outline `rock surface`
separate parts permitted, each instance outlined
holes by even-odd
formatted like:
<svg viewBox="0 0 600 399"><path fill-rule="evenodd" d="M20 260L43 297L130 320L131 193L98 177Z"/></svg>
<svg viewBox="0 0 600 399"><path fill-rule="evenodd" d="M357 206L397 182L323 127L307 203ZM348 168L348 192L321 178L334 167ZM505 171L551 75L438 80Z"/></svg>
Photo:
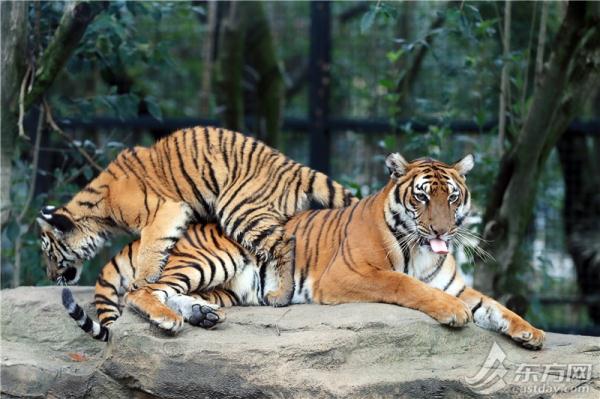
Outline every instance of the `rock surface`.
<svg viewBox="0 0 600 399"><path fill-rule="evenodd" d="M252 307L227 309L227 320L216 329L208 331L188 326L177 336L168 336L129 310L115 323L109 344L95 341L81 331L62 308L59 287L35 288L26 287L1 291L1 397L110 398L257 397L410 397L480 397L482 387L465 379L476 376L479 383L491 375L498 385L484 384L493 397L549 397L600 398L600 338L549 334L545 348L538 352L526 351L502 336L471 326L458 330L443 327L419 312L383 304L348 304L336 306L301 305L284 308ZM557 375L570 364L592 365L592 373L557 383ZM75 296L92 313L92 287L73 287ZM497 358L493 368L480 371L490 352ZM544 383L540 381L545 367L549 367L550 375ZM529 368L529 382L520 382Z"/></svg>

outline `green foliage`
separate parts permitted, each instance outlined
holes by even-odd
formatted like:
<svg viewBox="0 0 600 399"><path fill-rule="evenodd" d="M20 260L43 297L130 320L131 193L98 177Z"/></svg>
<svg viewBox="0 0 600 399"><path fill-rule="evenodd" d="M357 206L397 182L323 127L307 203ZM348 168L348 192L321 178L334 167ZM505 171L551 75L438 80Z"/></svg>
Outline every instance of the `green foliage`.
<svg viewBox="0 0 600 399"><path fill-rule="evenodd" d="M21 285L44 285L53 284L46 277L45 264L40 250L39 231L35 221L40 209L46 205L60 206L82 188L82 183L91 180L97 173L74 147L82 149L102 165L108 164L124 146L122 142L108 141L103 147L98 147L90 140L75 141L69 147L64 149L62 166L49 170L37 169L37 180L48 180L53 182L50 190L33 196L31 203L20 222L17 217L22 211L30 190L34 171L30 162L23 161L16 155L13 161L13 182L11 188L11 200L13 205L10 219L3 225L0 238L2 249L1 257L2 269L2 288L10 286L16 258L15 248L17 241L21 240L21 270L20 279ZM82 284L93 284L100 268L123 244L131 239L130 237L114 239L114 246L109 245L101 254L87 264L81 279ZM32 144L28 142L21 142L22 150L33 151ZM45 156L43 151L40 157Z"/></svg>

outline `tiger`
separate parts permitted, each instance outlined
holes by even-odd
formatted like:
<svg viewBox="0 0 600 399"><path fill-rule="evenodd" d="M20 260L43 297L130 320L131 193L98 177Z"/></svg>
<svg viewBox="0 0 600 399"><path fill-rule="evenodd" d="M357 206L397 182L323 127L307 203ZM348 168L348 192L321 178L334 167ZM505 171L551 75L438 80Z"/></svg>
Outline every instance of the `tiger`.
<svg viewBox="0 0 600 399"><path fill-rule="evenodd" d="M546 334L491 298L467 286L450 250L452 243L465 229L463 223L470 210L472 200L464 177L474 166L473 156L469 155L451 165L427 158L407 162L399 153L387 156L386 165L390 172L390 180L381 190L347 207L336 209L307 210L294 216L285 225L286 233L295 237L293 304L312 303L328 305L361 302L381 302L419 310L441 323L453 327L460 327L472 321L478 326L505 334L528 349L541 349ZM125 296L124 302L160 328L172 333L178 332L186 321L193 325L212 328L224 320L223 306L266 305L262 294L278 284L273 262L259 263L255 256L232 240L215 224L195 224L190 226L177 243L159 280ZM122 314L117 296L136 278L138 242L132 242L104 267L96 285L96 305L100 324L89 319L67 291L63 296L64 305L79 325L97 339L108 339L110 326Z"/></svg>
<svg viewBox="0 0 600 399"><path fill-rule="evenodd" d="M262 261L277 260L279 285L265 295L272 306L283 306L289 303L293 290L291 273L293 237L285 235L284 224L295 213L316 206L339 208L357 200L351 192L325 175L290 159L256 139L229 130L210 127L196 127L177 131L155 143L152 147L136 147L124 150L94 179L62 207L45 206L37 219L41 229L41 246L46 258L48 277L61 283L75 283L79 280L83 262L93 258L111 234L122 231L140 235L139 248L136 254L137 273L131 289L139 288L157 280L173 246L193 221L207 220L216 222L228 236Z"/></svg>

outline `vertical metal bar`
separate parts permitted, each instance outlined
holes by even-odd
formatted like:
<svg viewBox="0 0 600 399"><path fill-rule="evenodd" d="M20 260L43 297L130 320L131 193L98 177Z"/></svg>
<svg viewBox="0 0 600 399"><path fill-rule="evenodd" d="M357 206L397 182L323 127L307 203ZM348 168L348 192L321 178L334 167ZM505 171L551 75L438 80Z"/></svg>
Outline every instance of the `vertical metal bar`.
<svg viewBox="0 0 600 399"><path fill-rule="evenodd" d="M309 93L310 167L325 173L330 173L330 147L331 139L329 121L330 77L331 51L331 16L330 3L326 1L312 1L310 5L311 18L310 33L309 85Z"/></svg>

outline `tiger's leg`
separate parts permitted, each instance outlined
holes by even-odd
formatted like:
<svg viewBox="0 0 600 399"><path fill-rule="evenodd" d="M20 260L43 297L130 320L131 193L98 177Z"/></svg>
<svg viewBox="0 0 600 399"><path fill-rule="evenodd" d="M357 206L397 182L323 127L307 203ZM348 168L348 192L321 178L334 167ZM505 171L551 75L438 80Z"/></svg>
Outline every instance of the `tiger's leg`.
<svg viewBox="0 0 600 399"><path fill-rule="evenodd" d="M469 287L467 287L459 294L459 298L469 305L473 315L474 323L479 326L485 329L496 331L506 334L526 348L533 349L541 349L545 338L545 333L541 330L534 327L518 315L506 308L496 301Z"/></svg>
<svg viewBox="0 0 600 399"><path fill-rule="evenodd" d="M121 307L120 300L125 290L129 289L129 284L134 280L135 274L135 265L131 262L135 257L139 244L139 240L127 245L103 267L97 279L95 290L95 304L98 318L102 326L107 327L111 325L121 314Z"/></svg>
<svg viewBox="0 0 600 399"><path fill-rule="evenodd" d="M193 212L189 205L178 202L166 201L160 205L150 225L142 229L140 239L140 248L138 252L137 261L138 268L136 280L132 284L132 289L137 289L157 280L161 274L162 268L168 258L171 249L186 230L193 217Z"/></svg>
<svg viewBox="0 0 600 399"><path fill-rule="evenodd" d="M405 274L373 267L369 268L361 267L359 273L351 270L344 260L337 258L323 275L320 280L313 285L313 299L316 303L329 304L334 304L356 302L379 302L390 303L424 312L439 322L450 326L457 327L463 326L471 320L471 312L466 303L438 289L433 288L418 280Z"/></svg>
<svg viewBox="0 0 600 399"><path fill-rule="evenodd" d="M209 303L201 298L191 298L188 294L223 284L234 276L237 267L231 262L218 262L214 254L209 253L205 250L196 248L186 256L175 254L171 256L159 280L135 291L128 293L126 300L129 305L143 315L160 328L174 333L182 329L184 319L192 324L204 327L212 327L203 321L208 320L214 324L219 323L224 316L217 305ZM192 255L198 259L198 263L192 263L188 260L183 260ZM217 271L217 263L221 267Z"/></svg>
<svg viewBox="0 0 600 399"><path fill-rule="evenodd" d="M160 292L152 290L152 284L127 293L125 297L126 303L134 310L149 320L153 324L162 329L168 332L175 333L179 331L183 326L184 319L181 315L169 307L165 305L166 298L165 293L163 296L157 295Z"/></svg>
<svg viewBox="0 0 600 399"><path fill-rule="evenodd" d="M294 260L295 238L287 235L284 228L276 218L263 214L254 215L245 220L245 226L241 231L227 232L232 236L237 236L237 241L245 248L258 257L257 262L268 262L272 260L276 262L275 269L277 274L278 284L278 288L266 293L264 298L267 304L277 307L289 305L293 296L294 282L293 278L294 266Z"/></svg>
<svg viewBox="0 0 600 399"><path fill-rule="evenodd" d="M292 299L294 288L294 279L295 247L295 237L289 237L284 235L280 240L272 244L275 264L275 272L277 277L278 285L277 290L267 292L264 298L267 304L277 307L282 306L286 306L290 304Z"/></svg>
<svg viewBox="0 0 600 399"><path fill-rule="evenodd" d="M95 291L95 305L99 323L96 322L90 318L74 299L71 291L67 288L63 289L62 298L63 304L69 314L77 323L81 329L96 339L106 341L109 336L109 327L120 317L122 309L120 300L126 288L133 279L135 267L130 261L137 250L138 241L126 246L102 268L96 282Z"/></svg>
<svg viewBox="0 0 600 399"><path fill-rule="evenodd" d="M235 293L228 289L216 288L211 290L207 291L200 292L192 294L193 297L202 299L210 303L216 304L221 307L230 307L237 306L241 305L241 302Z"/></svg>

